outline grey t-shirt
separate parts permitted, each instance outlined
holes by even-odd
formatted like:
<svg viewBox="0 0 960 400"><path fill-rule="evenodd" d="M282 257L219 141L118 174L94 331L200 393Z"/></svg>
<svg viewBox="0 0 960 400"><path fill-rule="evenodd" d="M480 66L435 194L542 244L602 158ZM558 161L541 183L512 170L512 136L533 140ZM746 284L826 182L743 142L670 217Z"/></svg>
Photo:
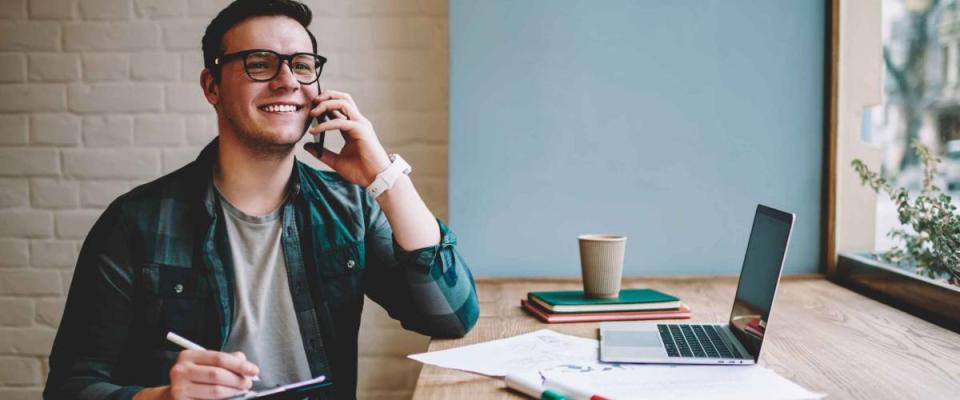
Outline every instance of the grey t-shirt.
<svg viewBox="0 0 960 400"><path fill-rule="evenodd" d="M234 268L235 284L235 306L232 330L223 351L228 352L240 351L260 368L260 382L254 382L254 390L310 379L311 375L296 317L288 282L284 255L280 244L282 230L281 207L265 216L250 216L231 205L221 194L220 199L224 214Z"/></svg>

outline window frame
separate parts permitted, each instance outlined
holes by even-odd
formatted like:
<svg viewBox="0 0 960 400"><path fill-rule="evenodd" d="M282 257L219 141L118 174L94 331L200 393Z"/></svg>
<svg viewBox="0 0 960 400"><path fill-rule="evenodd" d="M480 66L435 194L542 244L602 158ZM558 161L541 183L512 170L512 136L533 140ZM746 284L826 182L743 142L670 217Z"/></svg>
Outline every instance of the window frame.
<svg viewBox="0 0 960 400"><path fill-rule="evenodd" d="M835 0L825 0L827 9L826 57L825 124L824 207L825 213L822 226L824 241L822 270L832 282L951 330L960 333L960 289L886 265L863 252L872 250L863 244L872 243L875 230L876 201L871 208L861 206L870 189L850 187L860 182L853 178L848 159L859 158L862 153L876 158L877 149L865 144L857 145L861 149L841 148L850 144L848 137L839 134L859 136L859 131L841 119L850 117L851 96L869 100L870 95L850 96L852 91L872 91L868 84L866 88L841 85L841 81L851 69L874 68L852 56L845 60L841 50L841 32L849 34L842 25L844 15L854 14L853 7L882 7L874 4ZM857 205L872 212L874 217L861 222L868 228L843 230L849 225L862 223L845 214L857 214ZM871 43L875 38L866 37L856 32L843 40L860 40ZM863 230L869 230L871 237L863 237ZM880 59L876 58L876 65L882 69ZM838 203L838 195L844 198Z"/></svg>

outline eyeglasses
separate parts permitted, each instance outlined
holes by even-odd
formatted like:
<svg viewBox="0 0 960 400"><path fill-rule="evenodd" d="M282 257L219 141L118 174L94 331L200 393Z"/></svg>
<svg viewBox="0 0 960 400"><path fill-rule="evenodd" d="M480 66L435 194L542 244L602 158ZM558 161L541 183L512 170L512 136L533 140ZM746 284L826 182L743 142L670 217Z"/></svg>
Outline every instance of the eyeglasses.
<svg viewBox="0 0 960 400"><path fill-rule="evenodd" d="M253 80L260 82L273 80L279 74L283 61L287 61L290 69L298 82L302 84L311 84L319 78L326 58L312 53L296 53L288 55L283 55L271 50L263 49L252 49L228 54L215 58L214 63L218 68L230 61L237 59L242 59L246 74Z"/></svg>

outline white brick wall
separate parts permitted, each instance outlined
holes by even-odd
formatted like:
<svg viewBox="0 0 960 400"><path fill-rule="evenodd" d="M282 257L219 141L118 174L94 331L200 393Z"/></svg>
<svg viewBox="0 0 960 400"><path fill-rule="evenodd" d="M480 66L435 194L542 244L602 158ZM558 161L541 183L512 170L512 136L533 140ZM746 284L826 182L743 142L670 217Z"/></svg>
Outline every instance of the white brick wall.
<svg viewBox="0 0 960 400"><path fill-rule="evenodd" d="M80 244L102 210L119 194L188 163L216 133L215 114L203 97L198 84L202 61L199 42L205 25L229 0L0 0L0 399L38 399L47 373L46 359L59 322ZM415 167L414 179L427 203L439 216L446 217L447 163L447 3L442 0L307 0L315 14L312 29L319 39L320 52L330 59L320 84L352 93L389 150L402 153ZM405 331L380 308L369 301L360 338L360 398L409 399L420 366L403 356L424 350L429 339Z"/></svg>

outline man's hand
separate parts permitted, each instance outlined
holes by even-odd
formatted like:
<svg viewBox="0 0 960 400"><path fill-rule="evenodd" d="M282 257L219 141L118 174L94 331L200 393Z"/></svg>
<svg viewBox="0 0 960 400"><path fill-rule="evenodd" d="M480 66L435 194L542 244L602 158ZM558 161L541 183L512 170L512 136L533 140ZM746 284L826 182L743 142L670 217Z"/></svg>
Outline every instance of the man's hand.
<svg viewBox="0 0 960 400"><path fill-rule="evenodd" d="M360 113L355 102L348 93L327 90L313 99L314 106L309 114L312 119L329 112L334 118L310 128L309 134L315 135L323 131L340 130L345 140L344 146L339 154L326 149L318 149L313 142L305 144L305 150L333 169L348 181L366 187L374 181L377 175L389 166L390 161L386 152L377 137L371 122Z"/></svg>
<svg viewBox="0 0 960 400"><path fill-rule="evenodd" d="M170 370L170 385L162 387L145 389L135 395L134 400L155 399L173 400L190 399L220 399L236 395L248 391L252 385L252 378L258 374L259 370L257 366L247 360L242 352L230 353L205 350L185 350L180 352L176 363Z"/></svg>
<svg viewBox="0 0 960 400"><path fill-rule="evenodd" d="M304 148L321 161L335 170L343 179L366 188L375 180L377 175L389 167L390 163L389 157L377 137L371 122L360 113L354 101L349 94L328 90L313 99L315 105L309 114L313 118L329 112L333 119L316 125L310 131L311 135L323 131L337 129L343 133L345 144L339 155L326 149L319 149L312 143L307 143ZM394 238L402 249L411 250L437 245L440 240L440 232L437 222L416 191L409 177L404 175L400 177L390 189L375 199L382 208L392 230Z"/></svg>

